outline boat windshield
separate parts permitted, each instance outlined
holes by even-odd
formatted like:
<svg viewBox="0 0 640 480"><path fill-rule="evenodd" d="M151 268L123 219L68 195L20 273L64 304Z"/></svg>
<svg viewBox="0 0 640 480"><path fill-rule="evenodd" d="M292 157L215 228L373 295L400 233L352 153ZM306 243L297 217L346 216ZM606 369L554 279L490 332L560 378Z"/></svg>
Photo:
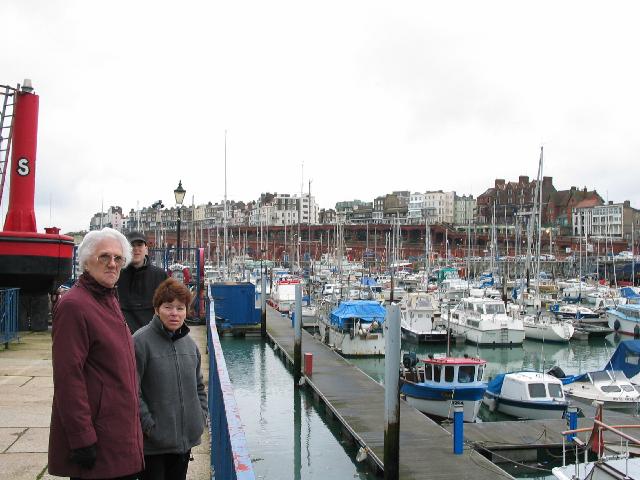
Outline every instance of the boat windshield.
<svg viewBox="0 0 640 480"><path fill-rule="evenodd" d="M608 393L620 392L621 390L619 386L615 385L604 385L600 387L603 392Z"/></svg>
<svg viewBox="0 0 640 480"><path fill-rule="evenodd" d="M458 383L468 383L473 382L475 375L475 367L471 365L463 365L459 367L458 376Z"/></svg>
<svg viewBox="0 0 640 480"><path fill-rule="evenodd" d="M549 385L548 383L548 388L550 397L555 398L564 398L562 388L560 384L550 383Z"/></svg>
<svg viewBox="0 0 640 480"><path fill-rule="evenodd" d="M530 398L545 398L547 395L546 389L544 383L529 383L528 387Z"/></svg>
<svg viewBox="0 0 640 480"><path fill-rule="evenodd" d="M504 304L500 303L492 303L490 304L485 304L485 313L488 314L503 314L505 313L505 309Z"/></svg>
<svg viewBox="0 0 640 480"><path fill-rule="evenodd" d="M605 370L600 371L590 372L589 375L591 378L593 382L602 381L610 381L611 377L609 376L609 372Z"/></svg>

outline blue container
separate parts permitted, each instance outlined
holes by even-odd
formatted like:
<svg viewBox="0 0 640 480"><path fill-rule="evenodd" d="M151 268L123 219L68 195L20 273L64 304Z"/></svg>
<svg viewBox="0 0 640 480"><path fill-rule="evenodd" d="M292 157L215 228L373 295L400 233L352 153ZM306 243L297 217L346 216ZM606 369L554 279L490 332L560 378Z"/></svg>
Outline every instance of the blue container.
<svg viewBox="0 0 640 480"><path fill-rule="evenodd" d="M231 326L260 324L261 318L261 313L260 309L255 308L255 286L248 282L220 282L211 285L211 295L213 299L216 319L216 323Z"/></svg>

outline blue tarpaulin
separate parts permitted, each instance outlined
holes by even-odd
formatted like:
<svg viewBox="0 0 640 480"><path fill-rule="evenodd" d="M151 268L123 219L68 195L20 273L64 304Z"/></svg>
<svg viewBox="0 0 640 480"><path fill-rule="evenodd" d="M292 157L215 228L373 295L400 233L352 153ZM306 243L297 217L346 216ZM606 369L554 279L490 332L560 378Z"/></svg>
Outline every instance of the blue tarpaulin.
<svg viewBox="0 0 640 480"><path fill-rule="evenodd" d="M640 295L639 294L635 292L635 290L630 287L624 287L620 289L620 294L623 298L632 299L640 299Z"/></svg>
<svg viewBox="0 0 640 480"><path fill-rule="evenodd" d="M604 367L605 370L613 370L622 371L630 379L640 372L640 340L627 340L619 343L617 348L610 359Z"/></svg>
<svg viewBox="0 0 640 480"><path fill-rule="evenodd" d="M361 284L365 286L377 286L377 283L375 279L370 277L362 277L361 280Z"/></svg>
<svg viewBox="0 0 640 480"><path fill-rule="evenodd" d="M377 301L365 301L344 301L335 309L331 312L330 317L331 324L343 328L351 326L351 319L356 319L363 323L370 323L376 320L380 325L384 322L386 311Z"/></svg>

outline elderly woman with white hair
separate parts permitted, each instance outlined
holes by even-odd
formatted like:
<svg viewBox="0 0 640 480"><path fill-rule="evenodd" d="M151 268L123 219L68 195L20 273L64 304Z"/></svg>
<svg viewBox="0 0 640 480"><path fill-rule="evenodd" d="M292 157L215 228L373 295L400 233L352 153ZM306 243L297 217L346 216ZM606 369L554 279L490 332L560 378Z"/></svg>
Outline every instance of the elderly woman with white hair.
<svg viewBox="0 0 640 480"><path fill-rule="evenodd" d="M78 256L82 273L75 285L56 304L53 311L52 348L54 392L48 453L49 457L48 468L50 474L78 479L109 479L134 480L143 468L143 443L139 417L138 392L135 355L131 336L118 303L115 286L122 268L130 262L132 255L129 243L122 233L110 228L89 232L79 247Z"/></svg>

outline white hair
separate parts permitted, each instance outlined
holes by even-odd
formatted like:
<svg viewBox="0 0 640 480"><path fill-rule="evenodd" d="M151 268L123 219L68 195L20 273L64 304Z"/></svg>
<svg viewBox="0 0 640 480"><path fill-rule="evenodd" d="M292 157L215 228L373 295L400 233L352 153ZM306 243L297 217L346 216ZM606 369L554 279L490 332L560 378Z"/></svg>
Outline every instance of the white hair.
<svg viewBox="0 0 640 480"><path fill-rule="evenodd" d="M122 268L125 268L130 262L132 258L132 248L128 240L123 234L116 230L105 226L102 230L98 230L90 231L84 238L78 248L78 265L83 272L87 262L92 257L96 255L96 248L99 243L106 239L113 239L118 241L121 245L123 255L125 259L125 263Z"/></svg>

